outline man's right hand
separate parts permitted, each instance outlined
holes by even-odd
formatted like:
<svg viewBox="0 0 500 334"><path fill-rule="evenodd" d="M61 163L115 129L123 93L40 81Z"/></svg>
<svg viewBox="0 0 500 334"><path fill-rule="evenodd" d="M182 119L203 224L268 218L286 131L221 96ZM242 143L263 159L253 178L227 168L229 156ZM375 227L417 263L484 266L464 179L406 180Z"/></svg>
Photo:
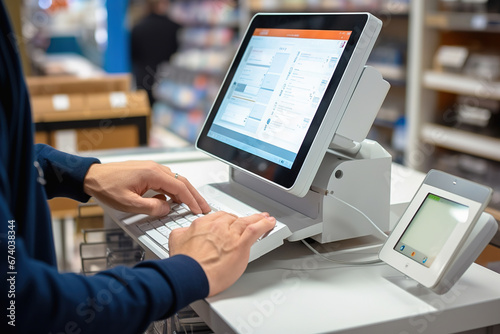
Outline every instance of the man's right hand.
<svg viewBox="0 0 500 334"><path fill-rule="evenodd" d="M242 275L248 263L250 248L257 239L274 227L276 222L275 218L266 213L255 214L247 217L237 217L231 214L221 211L197 219L187 228L176 229L171 232L169 244L170 255L183 254L191 257L199 263L207 276L210 290L208 296L212 296L228 288Z"/></svg>

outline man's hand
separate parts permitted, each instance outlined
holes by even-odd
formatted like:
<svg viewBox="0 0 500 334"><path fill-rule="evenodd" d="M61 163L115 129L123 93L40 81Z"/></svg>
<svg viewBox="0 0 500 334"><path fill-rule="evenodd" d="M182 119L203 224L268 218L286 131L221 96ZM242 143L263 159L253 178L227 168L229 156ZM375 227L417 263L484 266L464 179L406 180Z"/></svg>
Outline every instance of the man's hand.
<svg viewBox="0 0 500 334"><path fill-rule="evenodd" d="M167 167L151 161L130 161L118 163L95 164L90 167L84 181L84 191L89 195L116 209L134 213L142 213L157 216L167 215L170 211L170 207L163 195L151 198L143 198L142 194L151 189L159 193L168 195L176 202L186 204L196 214L209 212L210 208L208 204L187 179L181 176L176 177L174 173Z"/></svg>
<svg viewBox="0 0 500 334"><path fill-rule="evenodd" d="M173 230L170 235L169 248L170 256L181 254L190 256L200 264L207 276L210 290L209 296L213 296L231 286L242 274L247 266L251 246L256 240L275 226L276 220L267 213L257 214L247 217L240 218L224 212L218 212L196 219L189 228L181 228Z"/></svg>

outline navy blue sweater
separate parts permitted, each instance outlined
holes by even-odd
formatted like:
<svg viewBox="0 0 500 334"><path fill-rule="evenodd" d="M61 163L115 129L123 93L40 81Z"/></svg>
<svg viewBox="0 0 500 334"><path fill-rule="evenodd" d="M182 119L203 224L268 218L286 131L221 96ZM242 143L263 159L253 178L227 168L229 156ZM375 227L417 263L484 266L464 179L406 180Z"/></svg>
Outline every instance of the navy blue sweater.
<svg viewBox="0 0 500 334"><path fill-rule="evenodd" d="M100 161L90 158L83 158L63 153L45 145L33 145L33 127L28 96L16 47L15 36L11 29L4 5L0 2L0 232L0 275L1 299L0 333L141 333L150 322L171 315L177 310L196 300L207 296L209 287L207 279L200 265L190 257L178 255L166 260L146 261L132 268L118 267L90 277L57 271L52 236L51 219L46 199L59 196L63 196L86 202L90 198L83 192L83 180L90 165ZM34 166L35 160L39 165L39 169Z"/></svg>

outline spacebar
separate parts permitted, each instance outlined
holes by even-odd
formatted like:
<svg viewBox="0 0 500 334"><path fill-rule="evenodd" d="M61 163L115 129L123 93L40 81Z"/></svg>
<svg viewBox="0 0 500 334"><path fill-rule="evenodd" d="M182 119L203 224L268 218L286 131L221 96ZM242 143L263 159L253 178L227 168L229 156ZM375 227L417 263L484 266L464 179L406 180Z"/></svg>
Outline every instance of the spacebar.
<svg viewBox="0 0 500 334"><path fill-rule="evenodd" d="M146 248L150 250L157 256L161 259L169 258L169 254L160 246L149 237L144 235L138 237L138 240L146 246Z"/></svg>

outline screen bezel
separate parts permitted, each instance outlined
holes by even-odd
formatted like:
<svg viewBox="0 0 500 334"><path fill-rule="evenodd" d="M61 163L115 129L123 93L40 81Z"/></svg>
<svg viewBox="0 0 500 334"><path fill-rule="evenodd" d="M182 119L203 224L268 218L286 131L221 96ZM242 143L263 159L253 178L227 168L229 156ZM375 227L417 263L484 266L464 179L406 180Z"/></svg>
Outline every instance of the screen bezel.
<svg viewBox="0 0 500 334"><path fill-rule="evenodd" d="M441 278L453 261L485 208L491 197L491 188L474 183L463 179L457 178L447 173L431 170L392 232L380 251L379 258L386 263L425 286L432 289L439 283ZM429 193L463 205L469 207L469 213L466 222L458 224L439 252L432 264L428 267L411 259L394 249L417 213Z"/></svg>
<svg viewBox="0 0 500 334"><path fill-rule="evenodd" d="M367 24L369 17L368 13L347 13L343 14L257 14L252 20L229 69L216 99L196 142L197 148L240 169L263 178L286 189L290 189L295 183L303 166L307 156L312 147L317 134L338 88L342 78L357 47ZM209 137L208 134L225 95L240 63L247 46L256 28L289 29L340 30L352 32L322 100L307 132L293 164L291 168L287 168Z"/></svg>

